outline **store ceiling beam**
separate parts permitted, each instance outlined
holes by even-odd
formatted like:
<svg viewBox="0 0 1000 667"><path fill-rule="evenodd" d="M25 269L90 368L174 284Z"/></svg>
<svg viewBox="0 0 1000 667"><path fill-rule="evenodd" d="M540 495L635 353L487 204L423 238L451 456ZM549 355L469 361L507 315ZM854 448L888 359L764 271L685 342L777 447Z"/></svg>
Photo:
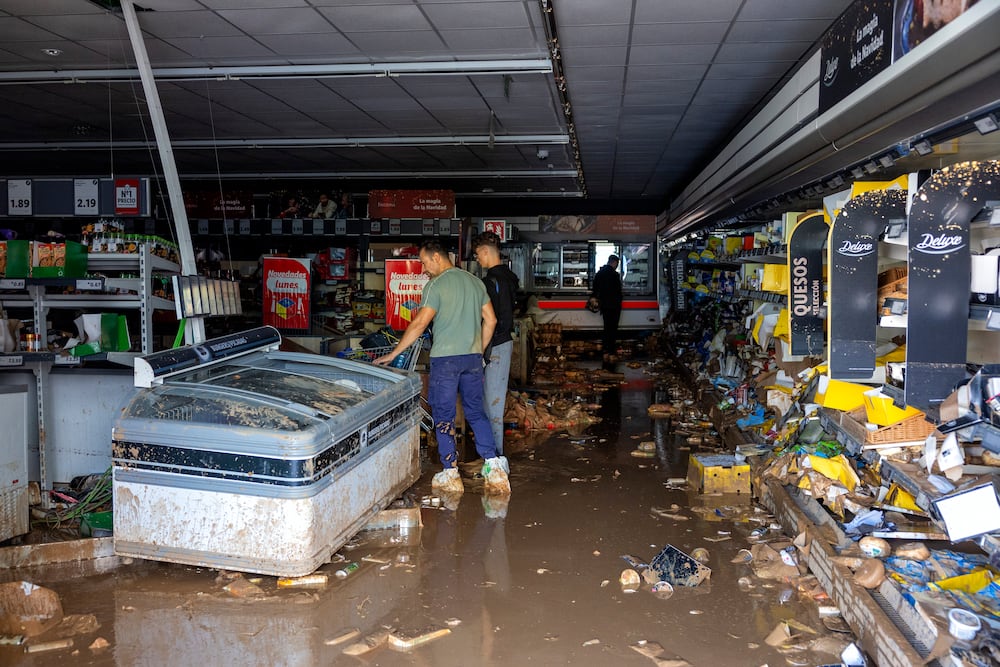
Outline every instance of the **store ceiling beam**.
<svg viewBox="0 0 1000 667"><path fill-rule="evenodd" d="M338 63L307 65L280 65L156 68L152 70L154 78L159 81L238 80L250 79L286 79L348 77L450 76L456 75L465 76L496 74L518 74L525 73L548 74L554 70L549 58L535 59L473 60L458 60L415 62ZM140 75L135 67L111 69L94 69L0 72L0 85L11 84L90 83L134 80Z"/></svg>
<svg viewBox="0 0 1000 667"><path fill-rule="evenodd" d="M536 135L501 135L370 137L325 137L319 138L301 137L230 139L172 140L173 149L215 149L312 148L319 147L338 148L450 146L519 145L568 145L569 134L540 134ZM29 142L0 142L0 151L50 150L59 151L106 149L123 150L145 150L156 144L146 141L105 141Z"/></svg>
<svg viewBox="0 0 1000 667"><path fill-rule="evenodd" d="M220 175L216 172L198 173L184 173L185 178L235 180L266 178L309 179L409 179L413 180L450 179L476 179L537 178L577 178L578 172L574 169L524 169L520 170L471 170L439 171L430 170L410 171L343 171L331 172L327 171L305 172L227 172Z"/></svg>

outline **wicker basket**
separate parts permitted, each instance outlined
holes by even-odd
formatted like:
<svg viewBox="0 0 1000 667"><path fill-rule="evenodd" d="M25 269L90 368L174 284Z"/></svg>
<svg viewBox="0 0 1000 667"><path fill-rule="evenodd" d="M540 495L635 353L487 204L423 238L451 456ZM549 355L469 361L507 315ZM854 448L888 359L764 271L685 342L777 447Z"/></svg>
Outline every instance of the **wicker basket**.
<svg viewBox="0 0 1000 667"><path fill-rule="evenodd" d="M891 426L881 427L874 431L865 429L865 439L868 443L878 445L897 443L922 441L935 432L935 425L927 421L921 413L903 420ZM863 426L868 418L864 407L850 412L849 416Z"/></svg>

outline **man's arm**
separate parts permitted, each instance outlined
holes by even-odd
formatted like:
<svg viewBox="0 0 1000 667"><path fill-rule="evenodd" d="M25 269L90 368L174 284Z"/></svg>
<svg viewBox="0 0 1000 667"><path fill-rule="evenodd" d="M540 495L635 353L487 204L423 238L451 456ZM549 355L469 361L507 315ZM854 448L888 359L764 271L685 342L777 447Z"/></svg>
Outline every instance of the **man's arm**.
<svg viewBox="0 0 1000 667"><path fill-rule="evenodd" d="M399 342L390 353L374 360L372 364L379 365L387 365L417 340L430 324L436 313L434 309L428 306L421 306L418 310L416 315L408 326Z"/></svg>
<svg viewBox="0 0 1000 667"><path fill-rule="evenodd" d="M497 324L497 318L491 302L488 302L483 305L481 310L482 314L482 340L483 352L485 352L490 344Z"/></svg>

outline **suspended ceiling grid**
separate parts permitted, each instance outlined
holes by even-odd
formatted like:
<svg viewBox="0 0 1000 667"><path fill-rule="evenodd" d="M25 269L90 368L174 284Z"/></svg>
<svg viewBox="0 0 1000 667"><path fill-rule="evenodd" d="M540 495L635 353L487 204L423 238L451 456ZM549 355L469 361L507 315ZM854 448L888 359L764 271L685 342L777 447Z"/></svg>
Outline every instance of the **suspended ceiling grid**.
<svg viewBox="0 0 1000 667"><path fill-rule="evenodd" d="M845 0L546 0L146 0L139 15L153 69L177 68L301 66L331 64L545 60L550 57L545 12L555 12L557 71L476 74L161 80L158 86L181 177L315 176L361 190L373 184L396 186L419 178L419 187L450 187L460 193L518 200L530 195L580 196L626 208L659 212L768 93L785 79L849 2ZM13 83L10 73L130 69L134 63L122 16L87 0L0 0L0 153L5 175L57 176L155 171L151 131L139 81ZM556 79L561 65L582 167L582 184ZM307 145L330 139L358 139L351 146ZM281 139L282 147L229 147Z"/></svg>

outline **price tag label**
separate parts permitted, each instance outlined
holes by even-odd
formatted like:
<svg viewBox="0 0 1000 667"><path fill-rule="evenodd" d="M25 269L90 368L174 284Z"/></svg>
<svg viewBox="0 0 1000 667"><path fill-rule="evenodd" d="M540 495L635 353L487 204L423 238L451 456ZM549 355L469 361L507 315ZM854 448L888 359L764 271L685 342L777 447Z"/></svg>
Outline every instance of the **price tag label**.
<svg viewBox="0 0 1000 667"><path fill-rule="evenodd" d="M197 233L200 235L208 235L209 231L209 221L206 219L199 219L197 222Z"/></svg>
<svg viewBox="0 0 1000 667"><path fill-rule="evenodd" d="M0 367L10 367L19 366L23 365L23 357L20 355L0 355Z"/></svg>
<svg viewBox="0 0 1000 667"><path fill-rule="evenodd" d="M451 220L447 218L443 218L438 220L438 226L439 234L443 236L447 236L451 235Z"/></svg>
<svg viewBox="0 0 1000 667"><path fill-rule="evenodd" d="M292 235L302 235L304 232L304 221L301 219L292 219Z"/></svg>
<svg viewBox="0 0 1000 667"><path fill-rule="evenodd" d="M370 234L382 234L382 220L370 220Z"/></svg>
<svg viewBox="0 0 1000 667"><path fill-rule="evenodd" d="M74 179L74 215L99 215L98 201L99 183L98 179Z"/></svg>
<svg viewBox="0 0 1000 667"><path fill-rule="evenodd" d="M250 235L251 231L251 224L249 219L240 219L239 222L239 235Z"/></svg>
<svg viewBox="0 0 1000 667"><path fill-rule="evenodd" d="M313 219L312 222L312 235L325 235L325 220L321 219Z"/></svg>
<svg viewBox="0 0 1000 667"><path fill-rule="evenodd" d="M25 289L25 279L0 279L0 289Z"/></svg>
<svg viewBox="0 0 1000 667"><path fill-rule="evenodd" d="M76 289L81 290L101 290L103 287L103 281L100 279L78 279L76 282Z"/></svg>
<svg viewBox="0 0 1000 667"><path fill-rule="evenodd" d="M79 357L70 356L56 355L54 359L54 364L61 366L74 366L81 365L83 359Z"/></svg>
<svg viewBox="0 0 1000 667"><path fill-rule="evenodd" d="M434 233L434 219L424 219L422 222L422 234L426 236L432 236Z"/></svg>
<svg viewBox="0 0 1000 667"><path fill-rule="evenodd" d="M280 219L273 219L271 222L271 234L275 235L279 235L283 234L283 221Z"/></svg>
<svg viewBox="0 0 1000 667"><path fill-rule="evenodd" d="M347 221L343 219L339 219L334 222L336 236L346 236L347 232Z"/></svg>
<svg viewBox="0 0 1000 667"><path fill-rule="evenodd" d="M233 235L235 228L235 221L226 219L228 220L224 220L224 233L227 235Z"/></svg>
<svg viewBox="0 0 1000 667"><path fill-rule="evenodd" d="M32 199L32 181L29 179L11 179L7 181L8 199L8 215L32 215L33 208Z"/></svg>
<svg viewBox="0 0 1000 667"><path fill-rule="evenodd" d="M401 221L397 219L391 219L388 224L388 233L391 235L397 235L397 236L401 234Z"/></svg>

